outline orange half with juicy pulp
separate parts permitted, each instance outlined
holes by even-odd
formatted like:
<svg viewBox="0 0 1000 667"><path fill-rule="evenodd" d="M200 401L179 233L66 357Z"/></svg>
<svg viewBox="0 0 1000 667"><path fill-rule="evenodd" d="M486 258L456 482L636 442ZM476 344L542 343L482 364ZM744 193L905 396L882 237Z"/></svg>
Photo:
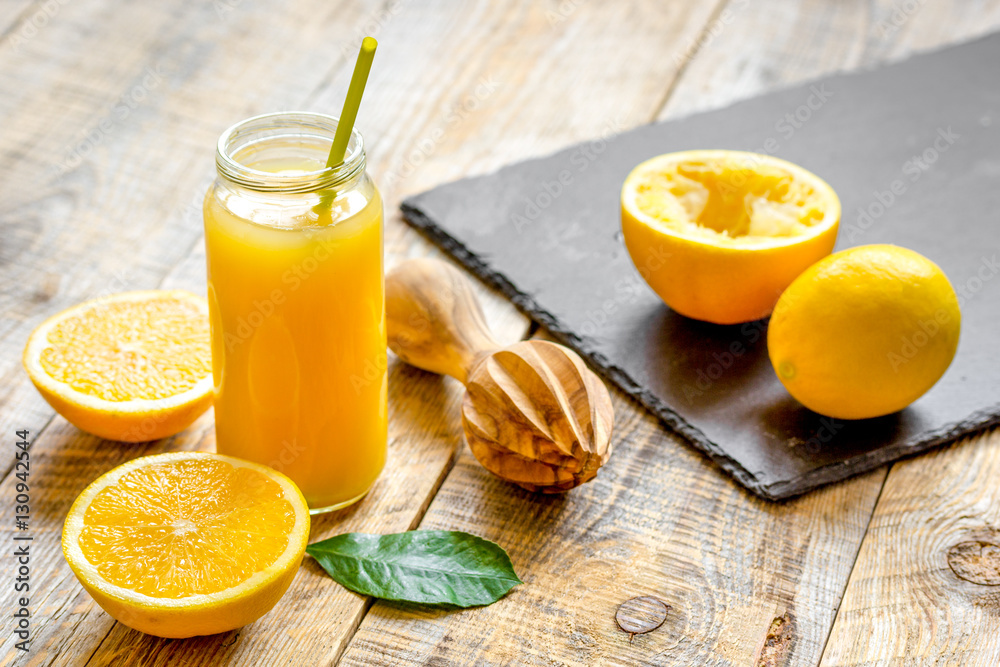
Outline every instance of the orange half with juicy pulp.
<svg viewBox="0 0 1000 667"><path fill-rule="evenodd" d="M273 469L231 457L202 452L175 452L137 458L113 469L89 485L74 502L66 518L62 536L63 553L74 574L99 605L115 619L131 628L161 637L180 638L229 631L251 623L271 609L288 589L302 560L310 530L310 514L304 498L293 482Z"/></svg>
<svg viewBox="0 0 1000 667"><path fill-rule="evenodd" d="M626 178L621 193L621 224L626 247L641 276L669 307L687 317L719 324L732 324L760 319L770 314L780 295L800 273L833 250L842 210L838 196L826 182L800 166L766 155L728 150L694 150L661 155L639 164Z"/></svg>
<svg viewBox="0 0 1000 667"><path fill-rule="evenodd" d="M205 298L180 290L150 290L119 293L85 302L50 317L31 334L24 350L23 363L29 377L46 401L62 416L82 430L108 439L132 442L147 441L171 436L186 428L212 404L213 394L208 308Z"/></svg>

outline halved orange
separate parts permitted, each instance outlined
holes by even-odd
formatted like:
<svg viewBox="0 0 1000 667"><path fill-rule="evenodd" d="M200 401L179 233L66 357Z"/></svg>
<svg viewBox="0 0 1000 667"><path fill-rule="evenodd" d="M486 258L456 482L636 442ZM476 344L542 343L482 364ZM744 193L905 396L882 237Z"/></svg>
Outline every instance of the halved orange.
<svg viewBox="0 0 1000 667"><path fill-rule="evenodd" d="M842 209L835 191L823 180L798 165L766 155L728 150L693 150L662 155L641 163L626 178L621 193L621 222L626 247L641 276L669 307L688 317L720 324L732 324L760 319L770 313L782 292L801 272L833 250Z"/></svg>
<svg viewBox="0 0 1000 667"><path fill-rule="evenodd" d="M186 291L155 290L120 293L82 303L45 320L30 336L23 354L23 364L35 387L56 411L80 429L107 439L135 442L165 438L186 428L211 405L213 388L207 300Z"/></svg>
<svg viewBox="0 0 1000 667"><path fill-rule="evenodd" d="M269 468L235 458L203 452L177 452L137 458L102 475L79 495L67 515L62 536L63 553L71 569L96 602L115 619L134 629L158 636L176 638L219 633L242 627L267 613L287 590L301 562L311 526L308 507L297 487L285 476Z"/></svg>

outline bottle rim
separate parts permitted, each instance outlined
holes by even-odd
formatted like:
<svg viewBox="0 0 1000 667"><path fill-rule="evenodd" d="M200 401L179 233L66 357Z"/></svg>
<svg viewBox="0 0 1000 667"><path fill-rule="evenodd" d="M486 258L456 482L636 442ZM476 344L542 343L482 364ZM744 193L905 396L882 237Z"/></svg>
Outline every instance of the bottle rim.
<svg viewBox="0 0 1000 667"><path fill-rule="evenodd" d="M293 174L283 174L254 169L237 160L235 155L251 146L275 140L299 137L317 138L332 143L339 119L333 116L313 112L291 111L264 114L248 118L233 125L223 132L218 141L216 155L216 165L219 176L241 187L264 192L303 193L340 186L358 176L365 168L365 155L363 137L355 127L352 131L345 158L341 164L312 171Z"/></svg>

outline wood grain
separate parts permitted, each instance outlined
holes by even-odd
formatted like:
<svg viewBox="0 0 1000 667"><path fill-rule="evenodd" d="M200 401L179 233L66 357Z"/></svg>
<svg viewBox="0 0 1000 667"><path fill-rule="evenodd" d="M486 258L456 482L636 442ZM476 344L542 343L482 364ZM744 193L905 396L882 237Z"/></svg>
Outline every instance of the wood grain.
<svg viewBox="0 0 1000 667"><path fill-rule="evenodd" d="M168 64L200 55L200 66L182 74L147 110L159 134L151 141L149 125L121 124L106 136L109 146L133 157L124 161L97 154L80 167L101 175L104 198L80 200L72 213L90 226L52 225L62 244L54 248L37 238L28 243L34 265L52 264L58 257L73 257L74 244L83 245L79 267L72 265L62 286L79 291L63 294L59 284L42 304L31 305L31 283L10 281L9 303L24 310L21 324L88 294L81 282L87 271L108 271L112 261L124 266L127 278L106 287L111 291L158 282L174 263L177 267L162 284L204 292L204 251L201 242L200 199L214 173L212 151L217 134L233 121L260 111L297 105L332 80L325 67L304 68L306 54L325 52L338 33L347 35L355 21L365 23L374 7L334 7L321 3L303 3L274 18L270 6L235 3L219 17L176 3L159 14L135 15L90 27L90 44L142 64L153 49ZM284 658L322 664L333 662L366 608L366 601L335 586L318 568L302 570L291 592L268 619L289 618L287 624L259 623L238 633L187 642L161 641L116 625L83 592L63 562L58 542L62 519L73 498L93 477L134 456L172 449L212 449L211 414L177 438L131 448L81 434L59 418L43 431L51 413L39 406L37 420L25 423L26 409L11 397L3 405L19 426L43 432L33 445L36 542L34 609L42 622L35 629L31 664L196 664ZM422 513L450 464L460 440L458 409L461 394L440 383L428 385L425 374L393 361L390 370L390 462L377 487L361 505L314 521L314 537L360 529L388 532L409 529ZM503 342L520 338L528 323L499 297L487 294L486 317ZM126 235L147 236L141 253L120 247L122 214L116 207L120 198L146 211ZM36 127L37 108L11 105L2 109L19 130L3 136L28 141ZM428 253L428 246L393 217L387 223L398 254ZM263 26L275 43L269 48L223 47L219 35L259 32ZM58 39L84 21L70 13L60 14L68 25L52 24L52 32L38 35L38 47L59 50ZM23 188L17 174L4 170L3 191L23 197L46 192L44 187ZM150 177L151 162L134 159L135 151L147 150L164 163L166 180ZM102 71L86 73L85 79L120 85L104 61L87 65ZM135 38L127 23L145 21L135 29L142 36L161 31L167 44ZM64 70L47 83L56 95L73 72ZM330 19L303 30L307 18L338 16L337 30L330 30ZM19 372L19 349L6 351L2 361ZM89 100L79 115L94 115L107 99ZM421 40L440 41L440 35L412 34L410 47L417 49ZM3 646L4 665L18 658L9 640ZM5 232L16 230L13 212L3 221ZM16 349L24 342L14 329L7 338ZM3 514L8 537L13 518ZM387 208L394 211L398 202L387 198ZM4 262L4 269L15 270L14 262ZM413 73L425 63L412 62Z"/></svg>
<svg viewBox="0 0 1000 667"><path fill-rule="evenodd" d="M476 458L492 473L532 491L563 492L590 480L609 457L613 412L606 386L572 350L548 341L528 340L501 347L488 329L469 281L461 271L444 262L425 258L402 262L386 275L386 306L388 346L401 359L421 369L450 376L467 386L462 407L462 422L466 441Z"/></svg>
<svg viewBox="0 0 1000 667"><path fill-rule="evenodd" d="M451 180L496 169L502 162L546 154L573 143L619 132L648 121L679 67L669 56L677 43L696 37L720 1L696 3L637 0L625 10L612 4L582 0L544 3L522 1L510 2L441 3L434 11L405 1L375 34L381 43L367 88L382 93L363 102L361 130L379 128L367 150L376 160L375 176L383 193L393 193L399 182L399 198ZM350 72L340 71L333 83L308 101L313 108L337 108L341 104L337 84L345 85ZM404 67L379 67L381 57L404 63ZM439 41L416 41L426 34L442 35ZM424 169L432 157L436 170Z"/></svg>
<svg viewBox="0 0 1000 667"><path fill-rule="evenodd" d="M493 607L452 613L375 604L338 587L309 560L274 612L239 632L186 641L162 641L118 626L83 592L62 560L58 535L69 503L91 479L135 455L213 447L211 412L174 439L132 446L98 440L55 418L23 376L18 358L27 333L47 314L105 292L158 286L204 290L200 197L214 175L211 152L219 132L237 119L276 109L336 110L342 101L356 45L367 31L382 41L359 122L368 142L369 165L391 213L405 194L637 124L727 102L829 71L875 63L987 31L1000 23L998 2L922 3L896 27L893 2L816 0L604 3L378 2L295 0L280 7L252 0L128 4L109 0L62 1L30 39L13 48L13 38L47 3L9 0L0 14L0 309L0 429L29 428L37 437L32 447L33 610L36 615L32 653L21 657L5 634L0 665L334 664L347 647L342 664L531 665L816 665L826 644L825 664L998 664L995 591L967 579L991 576L1000 520L996 515L997 436L976 439L894 467L842 604L841 597L884 478L880 471L782 505L752 499L619 394L614 456L596 480L561 497L533 495L489 476L461 445L458 383L415 370L390 357L390 458L385 474L362 504L315 520L312 540L346 531L391 532L416 526L466 529L507 546L526 584ZM647 594L671 605L664 626L630 641L614 622L619 603ZM477 285L488 323L504 344L520 337L528 325L503 299ZM393 213L386 220L387 261L437 254ZM0 531L10 543L13 506L0 509ZM11 561L0 566L9 581Z"/></svg>
<svg viewBox="0 0 1000 667"><path fill-rule="evenodd" d="M573 665L755 665L776 617L794 618L793 640L781 665L816 665L884 474L876 472L786 503L769 503L750 496L677 438L668 435L644 410L615 389L616 430L614 455L594 480L560 497L532 494L490 476L464 451L433 502L419 527L470 531L495 541L507 549L524 584L490 607L455 612L407 608L377 601L363 621L341 665ZM619 604L636 596L655 596L670 607L665 623L657 630L631 638L617 627L615 617Z"/></svg>
<svg viewBox="0 0 1000 667"><path fill-rule="evenodd" d="M507 346L485 358L471 373L462 407L462 422L467 444L479 462L497 476L533 492L560 493L592 480L611 455L614 414L609 393L602 380L570 349L550 341L531 339Z"/></svg>
<svg viewBox="0 0 1000 667"><path fill-rule="evenodd" d="M519 498L509 490L486 486L477 503L465 498L484 484L462 461L443 486L422 526L462 526L470 513L479 513L491 521L493 539L526 550L528 558L515 564L528 568L527 586L493 608L451 616L412 612L377 603L358 632L343 664L363 664L377 655L390 664L717 664L812 665L818 662L840 601L844 578L850 571L885 472L881 471L785 505L763 507L759 515L746 501L737 509L697 513L683 507L665 527L644 525L631 540L607 539L632 557L594 577L587 568L595 561L579 555L595 537L595 517L582 529L570 519L551 525L534 521L542 512L532 498ZM748 3L735 0L714 15L694 45L680 58L685 74L667 92L660 118L683 114L701 106L726 103L776 85L787 84L833 70L899 57L912 49L934 44L916 41L903 25L868 44L871 32L861 3L771 3L740 16ZM618 600L647 592L665 598L666 592L698 590L687 577L663 578L663 571L725 572L725 585L707 584L704 605L695 616L705 629L700 634L685 626L675 646L661 652L652 645L645 654L616 644L609 622L614 602L593 593L626 584ZM581 500L572 512L591 517L616 512L615 527L639 524L618 508L636 506L642 514L664 515L653 499L642 497L631 503L610 491L594 503ZM656 542L642 531L674 536L678 525L698 525L694 534L711 534L714 548L692 553L691 545L673 540L661 550L658 569L648 546L636 556L635 543ZM718 544L781 552L758 570L718 548ZM699 499L706 494L698 486L714 482L694 474L686 484L664 484L657 466L642 468L662 488L684 488L684 493ZM941 22L936 38L938 44L972 35L961 24ZM618 470L630 444L621 442L609 468ZM800 528L794 521L811 521L822 524L823 531ZM890 3L879 3L875 14L892 14ZM570 495L575 498L595 491L586 486ZM779 506L790 512L785 522L776 517ZM563 602L558 595L569 588L573 602ZM727 515L746 513L736 527ZM577 559L552 556L562 551L577 555ZM494 493L515 495L515 499L496 499ZM597 597L596 609L587 609L587 601ZM448 507L462 496L461 510ZM831 492L846 493L831 503ZM543 590L527 592L536 583Z"/></svg>
<svg viewBox="0 0 1000 667"><path fill-rule="evenodd" d="M947 551L955 544L930 546L926 540L948 540L930 526L947 531L946 503L960 506L977 498L982 508L987 487L955 485L952 457L965 460L974 455L978 466L995 467L998 450L993 440L973 437L966 444L893 466L861 550L823 659L823 665L998 664L995 624L987 606L974 606L968 590L985 590L972 584L958 594L938 581L945 574L954 575L947 565ZM775 86L788 85L829 72L901 59L913 51L930 49L979 36L1000 26L1000 2L957 3L773 2L762 8L734 0L727 6L732 16L692 60L659 117L666 118L732 102ZM986 525L983 511L965 513L968 532ZM955 529L950 541L960 543L961 530ZM963 446L976 453L959 453ZM916 10L898 11L905 5ZM944 553L928 551L940 547Z"/></svg>
<svg viewBox="0 0 1000 667"><path fill-rule="evenodd" d="M283 106L318 105L324 93L340 101L336 87L347 77L312 68L307 80L299 79L305 55L332 41L327 34L320 40L320 23L290 37L310 15L329 16L335 9L310 10L306 2L281 17L267 17L268 9L240 2L217 18L196 10L164 6L132 35L128 24L141 18L127 13L90 34L91 43L114 55L118 64L150 57L140 47L145 44L169 63L184 55L190 68L194 52L200 55L199 67L172 83L163 98L147 109L161 135L150 145L147 127L118 126L107 137L109 145L85 164L89 172L111 177L100 199L84 199L74 215L86 218L96 237L77 250L78 234L61 226L51 231L64 235L61 247L51 248L37 238L27 245L41 250L34 261L48 263L48 253L85 259L93 271L109 270L94 259L113 256L141 279L130 279L116 289L155 282L180 257L180 268L164 285L204 288L200 258L200 195L212 174L206 148L232 119ZM180 661L189 664L241 663L276 656L325 664L333 663L366 609L366 601L333 585L317 568L304 567L291 592L269 618L292 619L281 626L262 621L238 633L184 642L164 642L115 625L77 586L58 556L59 523L72 499L90 479L134 455L174 448L211 448L210 414L179 438L128 450L80 434L59 419L33 445L39 464L38 490L50 508L39 522L38 549L48 556L38 562L40 616L48 620L37 630L33 664L166 664ZM505 22L524 14L526 6L511 6L508 14L484 3L458 5L450 12L427 13L406 5L379 32L393 35L399 50L392 60L381 50L382 71L394 73L408 94L406 111L426 123L400 124L398 110L367 115L369 136L389 136L392 151L369 144L369 165L382 187L389 211L414 177L443 179L442 172L469 168L469 154L446 148L465 145L492 123L511 124L520 113L552 113L545 100L478 114L468 95L485 107L489 85L476 94L484 66L475 56L486 46L495 53L503 44L489 40L497 31L492 21ZM419 518L450 464L457 444L457 393L439 379L396 364L390 371L393 432L389 466L373 493L359 506L316 521L313 538L359 528L381 532L408 529ZM429 252L394 216L387 221L387 253L390 259ZM74 77L120 86L108 62L97 58L79 75L54 68L48 86L58 92ZM527 324L495 296L487 302L487 319L503 341ZM274 41L270 48L219 48L220 35L251 32L264 26ZM152 215L123 235L116 225L125 216L112 192L120 191L119 197L143 210L171 209L168 219ZM443 55L423 46L447 44L456 54L445 59L473 78L467 91L432 68ZM55 289L45 306L23 314L24 322L88 294L85 280L70 281L71 293ZM41 122L20 105L5 108L20 125L12 136L42 139ZM484 150L475 159L481 169L524 156L513 143ZM85 22L81 17L65 12L66 27L53 26L49 46L56 54L60 38L81 50L78 36L66 34ZM376 111L399 102L390 78L381 87L370 84L366 104ZM31 203L38 188L28 188L21 177L6 171L3 187ZM116 96L105 92L82 109L77 128ZM591 116L575 130L592 134L603 131L607 120ZM533 127L522 135L529 145L560 134ZM193 232L188 236L163 237L170 224ZM10 294L12 304L25 307L23 292ZM126 235L135 245L145 235L142 251L122 244ZM402 166L393 173L381 165L394 158ZM466 26L460 40L451 34L456 22ZM3 647L7 663L16 657L9 642ZM563 54L554 53L539 61L544 68ZM413 153L429 138L434 149ZM435 130L443 121L450 132L443 137ZM154 172L160 160L169 167L164 173ZM149 200L173 202L168 206L152 206ZM178 254L163 256L162 243ZM337 17L346 22L352 14L343 10ZM641 93L631 81L629 90L638 98ZM353 14L364 24L372 15ZM163 32L165 44L149 37ZM141 161L136 152L153 151ZM296 89L307 102L295 102ZM145 199L132 196L137 188Z"/></svg>
<svg viewBox="0 0 1000 667"><path fill-rule="evenodd" d="M347 27L339 22L330 29L302 19L301 14L357 20L362 16L352 3L292 7L272 18L270 9L232 0L216 3L157 2L148 7L105 0L58 3L47 23L21 49L5 51L0 63L2 133L0 137L0 190L3 194L0 219L4 235L0 250L0 363L0 427L6 433L21 427L39 433L53 414L30 384L20 366L20 353L29 332L47 315L91 297L132 288L153 288L191 249L202 234L200 202L212 174L213 147L221 131L234 121L262 111L285 107L295 89L300 99L322 82L330 64L307 68L300 51L275 49L275 45L295 42L306 50L347 36ZM257 31L261 49L235 38L228 48L223 37L230 30L235 36Z"/></svg>
<svg viewBox="0 0 1000 667"><path fill-rule="evenodd" d="M409 364L432 373L449 375L466 385L470 373L484 357L501 347L487 327L481 307L466 275L451 265L441 261L421 258L400 263L388 273L385 280L388 348Z"/></svg>
<svg viewBox="0 0 1000 667"><path fill-rule="evenodd" d="M953 665L990 667L1000 664L1000 578L1000 495L1000 430L961 442L920 457L893 465L859 554L822 660L822 666L873 665Z"/></svg>
<svg viewBox="0 0 1000 667"><path fill-rule="evenodd" d="M1000 26L1000 1L984 0L973 2L938 2L887 0L771 0L765 4L747 0L728 0L696 45L687 45L694 57L685 59L684 75L672 91L658 116L662 120L722 106L768 91L843 70L874 66L902 59L912 53L975 38Z"/></svg>

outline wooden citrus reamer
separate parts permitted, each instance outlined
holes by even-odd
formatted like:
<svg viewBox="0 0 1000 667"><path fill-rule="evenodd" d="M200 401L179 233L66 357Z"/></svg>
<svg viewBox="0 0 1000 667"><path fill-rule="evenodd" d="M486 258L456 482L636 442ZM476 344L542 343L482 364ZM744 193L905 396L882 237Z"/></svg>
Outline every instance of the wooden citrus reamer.
<svg viewBox="0 0 1000 667"><path fill-rule="evenodd" d="M592 479L610 455L614 411L607 388L572 350L544 340L525 340L503 348L492 336L471 286L462 272L439 260L415 259L404 262L386 276L386 304L389 347L403 360L422 369L455 377L467 387L462 406L463 428L471 450L483 466L498 476L530 490L551 493L565 491Z"/></svg>

